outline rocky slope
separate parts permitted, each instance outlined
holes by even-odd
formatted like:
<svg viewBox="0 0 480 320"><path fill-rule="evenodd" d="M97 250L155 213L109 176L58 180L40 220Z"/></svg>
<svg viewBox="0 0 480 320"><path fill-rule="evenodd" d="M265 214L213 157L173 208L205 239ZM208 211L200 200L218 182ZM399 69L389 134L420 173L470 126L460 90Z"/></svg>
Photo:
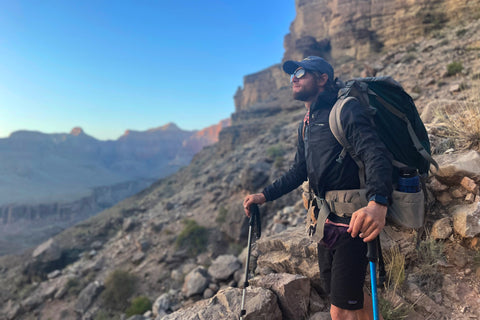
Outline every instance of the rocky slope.
<svg viewBox="0 0 480 320"><path fill-rule="evenodd" d="M195 156L189 166L157 182L142 192L60 234L21 256L0 259L0 288L1 318L12 319L118 319L135 297L144 296L154 303L143 316L136 316L131 319L238 319L240 307L242 278L247 226L241 203L246 193L258 191L288 169L296 144L295 131L304 111L302 105L290 99L287 76L279 80L277 90L261 89L253 84L272 79L280 66L276 65L259 74L246 77L244 87L235 94L236 109L231 126L221 131L218 143L205 148ZM478 151L468 152L460 142L446 134L438 115L458 106L457 101L465 101L476 90L479 77L480 23L468 16L479 9L478 5L466 15L462 25L447 25L405 44L385 45L380 53L373 52L367 59L335 62L336 73L344 79L363 74L392 75L403 84L415 98L430 131L435 153L443 169L433 174L427 184L429 195L429 210L425 227L416 231L388 227L382 236L385 255L399 264L387 262L387 266L399 265L400 280L388 282L389 286L382 295L385 319L450 319L480 319L480 251L479 209L480 164ZM303 233L304 210L301 201L301 189L262 206L263 234L253 250L251 274L256 276L247 290L247 319L328 319L328 301L323 298L315 260L316 246ZM316 8L317 1L297 1L297 20L302 18L301 10L307 6L311 15L318 17L324 8ZM114 279L123 284L132 283L127 293L119 297L111 294L116 287ZM463 63L460 72L452 75L446 66L455 61ZM406 11L417 4L402 2ZM357 3L330 1L328 5ZM384 7L401 2L383 1ZM439 9L447 2L435 1ZM345 19L339 10L336 19ZM337 57L333 48L329 55Z"/></svg>

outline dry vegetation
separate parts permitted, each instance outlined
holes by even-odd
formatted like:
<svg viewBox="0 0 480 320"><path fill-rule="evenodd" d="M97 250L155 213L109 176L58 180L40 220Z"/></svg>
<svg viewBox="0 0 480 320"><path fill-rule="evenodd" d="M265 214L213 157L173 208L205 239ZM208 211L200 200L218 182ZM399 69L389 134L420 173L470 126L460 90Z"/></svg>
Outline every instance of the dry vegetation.
<svg viewBox="0 0 480 320"><path fill-rule="evenodd" d="M435 112L436 122L435 135L445 138L453 139L455 147L460 150L465 149L471 149L480 151L480 82L476 81L470 88L459 88L464 90L463 100L445 101Z"/></svg>

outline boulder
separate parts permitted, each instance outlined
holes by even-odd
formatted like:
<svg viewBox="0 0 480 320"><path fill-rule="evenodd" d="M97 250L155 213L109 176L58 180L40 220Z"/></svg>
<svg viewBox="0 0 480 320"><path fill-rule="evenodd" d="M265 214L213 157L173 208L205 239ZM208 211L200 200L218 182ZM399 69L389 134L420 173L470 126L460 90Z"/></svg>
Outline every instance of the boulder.
<svg viewBox="0 0 480 320"><path fill-rule="evenodd" d="M232 276L235 272L241 268L241 262L235 256L231 255L221 255L216 258L212 264L208 269L208 273L216 280L226 280Z"/></svg>
<svg viewBox="0 0 480 320"><path fill-rule="evenodd" d="M301 226L288 229L280 233L264 238L257 240L257 248L259 253L257 261L257 268L260 270L267 270L276 273L282 273L297 274L305 276L312 280L315 285L320 285L320 277L317 258L317 246L315 242L307 236L304 226Z"/></svg>
<svg viewBox="0 0 480 320"><path fill-rule="evenodd" d="M93 281L86 287L81 291L75 304L75 311L80 314L84 314L88 309L94 300L100 293L104 288L103 284L98 281Z"/></svg>
<svg viewBox="0 0 480 320"><path fill-rule="evenodd" d="M464 177L461 181L461 186L465 188L468 191L477 194L479 189L477 185L474 180L473 180L468 177Z"/></svg>
<svg viewBox="0 0 480 320"><path fill-rule="evenodd" d="M453 214L453 220L454 230L464 238L472 238L480 234L480 203L477 202L472 204L467 205L463 205L455 207Z"/></svg>
<svg viewBox="0 0 480 320"><path fill-rule="evenodd" d="M214 297L208 300L201 300L190 307L176 311L163 317L162 320L188 320L209 319L238 320L241 309L241 304L242 290L237 288L228 288L219 291ZM277 298L275 294L269 290L258 287L254 288L250 287L246 291L246 298L245 306L246 314L242 319L247 320L265 319L274 320L279 320L283 319L280 309L277 303Z"/></svg>
<svg viewBox="0 0 480 320"><path fill-rule="evenodd" d="M169 292L163 294L156 299L152 306L152 311L154 316L162 315L166 313L166 311L169 311L175 303L175 296L173 292Z"/></svg>
<svg viewBox="0 0 480 320"><path fill-rule="evenodd" d="M436 221L433 225L431 231L431 237L434 239L445 239L449 238L453 231L453 229L451 223L451 219L448 217L446 217Z"/></svg>
<svg viewBox="0 0 480 320"><path fill-rule="evenodd" d="M207 270L203 267L199 266L187 274L183 285L182 292L186 297L190 297L196 295L202 294L209 284L209 279Z"/></svg>
<svg viewBox="0 0 480 320"><path fill-rule="evenodd" d="M453 154L436 157L436 160L439 162L440 168L435 174L436 178L443 183L449 185L460 184L462 180L466 176L471 178L480 177L480 153L472 150L466 153L460 154Z"/></svg>
<svg viewBox="0 0 480 320"><path fill-rule="evenodd" d="M252 281L252 285L259 286L272 290L277 295L284 318L289 319L304 319L308 314L309 309L310 291L311 290L310 281L307 277L303 276L284 273L280 273L278 274L271 274L261 278Z"/></svg>

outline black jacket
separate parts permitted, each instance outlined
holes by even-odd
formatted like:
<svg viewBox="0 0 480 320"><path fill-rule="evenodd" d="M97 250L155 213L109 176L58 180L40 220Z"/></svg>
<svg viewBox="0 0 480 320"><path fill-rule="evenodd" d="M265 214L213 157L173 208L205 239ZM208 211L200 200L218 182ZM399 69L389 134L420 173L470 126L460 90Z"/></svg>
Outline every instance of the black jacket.
<svg viewBox="0 0 480 320"><path fill-rule="evenodd" d="M359 189L360 185L358 174L358 167L353 159L348 155L344 158L342 163L336 162L342 149L329 128L329 113L336 100L337 94L333 92L323 92L309 112L309 124L305 125L304 139L302 133L304 125L302 120L298 130L298 144L294 163L284 175L265 188L263 192L267 201L272 201L297 188L308 178L311 188L317 196L323 197L327 191L334 190ZM341 121L347 138L365 165L367 195L368 199L373 196L379 196L389 200L392 192L392 168L390 154L376 133L369 110L355 101L350 101L344 107L341 114Z"/></svg>

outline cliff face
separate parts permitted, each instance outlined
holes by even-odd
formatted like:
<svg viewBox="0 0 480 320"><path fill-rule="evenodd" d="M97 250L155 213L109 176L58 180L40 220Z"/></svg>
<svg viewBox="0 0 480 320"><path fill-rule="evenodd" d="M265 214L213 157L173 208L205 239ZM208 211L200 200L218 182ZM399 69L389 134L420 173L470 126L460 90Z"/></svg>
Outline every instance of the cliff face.
<svg viewBox="0 0 480 320"><path fill-rule="evenodd" d="M310 55L317 55L326 58L336 67L347 61L360 61L383 52L391 50L396 47L402 47L412 42L439 31L444 27L460 24L479 16L480 0L465 1L455 0L420 0L416 1L408 0L384 0L380 1L370 0L295 0L296 16L290 27L290 33L285 36L284 43L285 50L283 61L290 60L300 60ZM289 78L281 69L281 63L256 73L245 76L243 88L239 88L234 96L236 112L247 110L255 104L267 101L273 91L289 85Z"/></svg>
<svg viewBox="0 0 480 320"><path fill-rule="evenodd" d="M447 25L454 25L478 13L480 1L438 0L420 0L416 1L406 0L386 0L382 1L366 0L355 0L351 1L339 0L296 0L296 7L297 15L290 28L290 32L285 38L285 50L284 60L293 59L300 59L311 54L331 56L334 60L344 57L351 57L357 59L367 58L372 52L379 52L383 47L390 48L397 45L403 45L437 30Z"/></svg>

